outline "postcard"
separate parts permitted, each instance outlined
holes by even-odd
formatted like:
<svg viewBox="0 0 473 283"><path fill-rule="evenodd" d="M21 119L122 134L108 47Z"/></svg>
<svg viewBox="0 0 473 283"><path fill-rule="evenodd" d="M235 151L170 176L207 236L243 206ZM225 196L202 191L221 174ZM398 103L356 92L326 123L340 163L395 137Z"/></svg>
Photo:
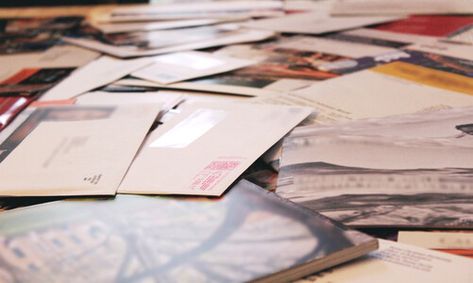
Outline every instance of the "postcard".
<svg viewBox="0 0 473 283"><path fill-rule="evenodd" d="M153 63L146 67L132 73L131 76L146 80L153 81L163 84L168 84L177 82L226 72L252 65L256 61L240 59L222 55L214 54L206 52L188 51L169 54L153 57Z"/></svg>
<svg viewBox="0 0 473 283"><path fill-rule="evenodd" d="M273 18L250 21L241 25L251 28L269 30L278 32L304 34L320 34L350 29L370 25L383 23L399 19L401 17L385 16L373 16L351 17L341 17L321 16L318 12L310 13L297 13Z"/></svg>
<svg viewBox="0 0 473 283"><path fill-rule="evenodd" d="M275 34L269 31L253 30L240 28L236 25L228 24L223 25L211 26L147 32L122 33L113 35L103 36L90 35L64 38L64 41L122 58L157 55L166 53L199 49L239 43L258 41L269 38Z"/></svg>
<svg viewBox="0 0 473 283"><path fill-rule="evenodd" d="M473 107L448 109L442 111L412 114L405 117L399 116L333 125L327 128L310 126L296 130L285 140L277 188L276 192L280 195L350 226L363 227L388 227L460 228L473 228L473 219L471 215L471 204L473 200L473 187L471 183L473 168L473 161L468 153L473 149L473 136L471 116Z"/></svg>
<svg viewBox="0 0 473 283"><path fill-rule="evenodd" d="M345 0L335 2L332 9L331 14L334 15L395 15L422 14L469 14L473 13L473 8L469 0L451 0L447 1L443 0L429 0L427 4L426 1L393 0L388 2L383 0L365 0L361 1L357 0Z"/></svg>
<svg viewBox="0 0 473 283"><path fill-rule="evenodd" d="M83 93L88 92L117 80L131 73L152 63L151 59L147 58L143 58L128 60L122 60L107 56L103 56L96 60L93 61L72 73L72 74L48 91L41 97L40 101L55 100L59 100L72 98Z"/></svg>
<svg viewBox="0 0 473 283"><path fill-rule="evenodd" d="M146 142L130 168L119 189L120 193L205 195L214 196L220 195L262 154L311 113L308 109L295 107L256 105L244 103L218 103L202 102L182 104L178 109L180 113L159 127L149 135Z"/></svg>
<svg viewBox="0 0 473 283"><path fill-rule="evenodd" d="M9 137L0 144L0 194L6 196L43 196L66 195L113 195L152 124L157 116L160 109L154 105L124 106L76 106L49 107L38 108L22 123L15 129ZM24 161L28 162L28 170L25 170Z"/></svg>
<svg viewBox="0 0 473 283"><path fill-rule="evenodd" d="M426 282L437 283L450 282L466 283L470 282L473 277L473 261L467 258L395 242L379 239L379 249L359 259L298 281L295 283L308 283L312 282L323 283L371 283L384 282L388 283L409 282Z"/></svg>

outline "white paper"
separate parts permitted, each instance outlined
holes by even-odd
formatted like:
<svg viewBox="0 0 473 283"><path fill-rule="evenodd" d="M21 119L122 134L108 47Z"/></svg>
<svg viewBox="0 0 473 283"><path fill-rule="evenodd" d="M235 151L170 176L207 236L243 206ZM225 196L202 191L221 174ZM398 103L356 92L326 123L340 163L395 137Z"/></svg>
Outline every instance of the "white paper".
<svg viewBox="0 0 473 283"><path fill-rule="evenodd" d="M397 239L399 242L425 248L434 249L473 249L473 235L472 231L465 230L467 231L455 231L451 232L445 231L399 231Z"/></svg>
<svg viewBox="0 0 473 283"><path fill-rule="evenodd" d="M236 179L245 170L262 154L305 118L311 112L307 109L303 108L268 106L238 103L206 103L184 104L180 113L150 134L146 143L138 155L118 190L122 193L168 194L209 195L217 196L223 193ZM195 117L199 122L199 126L195 128Z"/></svg>
<svg viewBox="0 0 473 283"><path fill-rule="evenodd" d="M419 51L447 56L457 58L473 61L473 45L460 44L456 43L441 42L437 41L437 42L424 43L420 43L408 46L405 48L407 49Z"/></svg>
<svg viewBox="0 0 473 283"><path fill-rule="evenodd" d="M157 82L163 84L168 84L195 78L226 72L251 65L255 61L234 58L205 52L189 51L158 56L153 58L153 64L137 71L133 72L132 76L143 79Z"/></svg>
<svg viewBox="0 0 473 283"><path fill-rule="evenodd" d="M362 17L330 17L322 16L318 12L314 13L300 13L292 14L281 17L251 21L242 25L246 27L256 28L281 32L290 33L319 34L332 32L381 23L392 21L400 19L399 17L374 16Z"/></svg>
<svg viewBox="0 0 473 283"><path fill-rule="evenodd" d="M295 282L298 283L307 283L311 282L324 283L376 283L383 282L387 283L414 282L445 283L445 282L466 283L472 282L473 278L473 261L470 259L445 253L420 248L390 241L379 239L379 249L361 258L340 266Z"/></svg>
<svg viewBox="0 0 473 283"><path fill-rule="evenodd" d="M28 118L30 122L24 123L6 140L0 146L2 160L0 164L0 194L10 196L43 196L66 195L113 195L158 113L160 109L154 105L136 105L134 106L78 106L47 108L40 108ZM24 131L32 131L23 138ZM40 120L30 120L34 117ZM28 163L27 169L24 162Z"/></svg>
<svg viewBox="0 0 473 283"><path fill-rule="evenodd" d="M134 71L152 63L151 59L147 58L143 58L130 60L121 60L106 56L102 56L102 57L73 72L70 76L65 79L44 94L40 100L43 101L58 100L69 99L84 93L113 82L133 72Z"/></svg>
<svg viewBox="0 0 473 283"><path fill-rule="evenodd" d="M335 2L331 14L334 15L402 15L413 14L469 14L473 13L473 6L471 0L418 0L414 1L410 0L391 0L387 1L383 0L340 0Z"/></svg>

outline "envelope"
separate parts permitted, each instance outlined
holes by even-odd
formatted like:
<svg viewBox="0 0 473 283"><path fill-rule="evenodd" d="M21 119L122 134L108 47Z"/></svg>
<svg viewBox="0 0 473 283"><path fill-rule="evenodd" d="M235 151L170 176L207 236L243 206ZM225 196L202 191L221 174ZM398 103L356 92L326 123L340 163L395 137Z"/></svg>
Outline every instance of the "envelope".
<svg viewBox="0 0 473 283"><path fill-rule="evenodd" d="M11 196L44 196L67 195L113 195L151 126L159 112L159 108L154 105L137 105L135 106L77 106L45 107L36 109L9 137L0 144L0 195Z"/></svg>
<svg viewBox="0 0 473 283"><path fill-rule="evenodd" d="M105 56L102 57L88 64L77 70L43 95L40 100L44 101L49 100L54 100L69 99L84 93L113 82L127 75L136 70L144 67L153 62L148 58L143 58L128 60L123 60Z"/></svg>
<svg viewBox="0 0 473 283"><path fill-rule="evenodd" d="M206 52L191 51L187 52L182 52L163 55L152 58L154 63L142 69L136 71L132 73L132 76L139 78L164 84L168 84L172 83L216 74L230 71L251 65L257 62L250 60L245 60Z"/></svg>
<svg viewBox="0 0 473 283"><path fill-rule="evenodd" d="M311 113L308 108L280 106L257 105L242 103L218 103L202 102L182 105L181 112L149 135L146 142L130 168L119 189L119 193L166 194L175 194L219 196L260 156Z"/></svg>

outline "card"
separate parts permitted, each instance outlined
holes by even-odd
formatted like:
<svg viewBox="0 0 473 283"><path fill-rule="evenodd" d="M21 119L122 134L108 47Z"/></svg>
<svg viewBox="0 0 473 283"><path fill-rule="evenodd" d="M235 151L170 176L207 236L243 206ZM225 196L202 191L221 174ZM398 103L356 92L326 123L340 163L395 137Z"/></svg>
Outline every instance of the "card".
<svg viewBox="0 0 473 283"><path fill-rule="evenodd" d="M216 196L220 195L261 155L311 113L308 109L293 107L256 105L241 103L203 103L183 104L178 114L151 133L120 186L119 193L205 195Z"/></svg>

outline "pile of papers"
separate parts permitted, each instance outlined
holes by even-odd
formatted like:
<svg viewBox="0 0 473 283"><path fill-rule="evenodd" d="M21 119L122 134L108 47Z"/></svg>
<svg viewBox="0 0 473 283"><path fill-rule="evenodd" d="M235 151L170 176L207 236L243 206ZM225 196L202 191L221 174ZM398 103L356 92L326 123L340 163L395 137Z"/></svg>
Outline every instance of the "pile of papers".
<svg viewBox="0 0 473 283"><path fill-rule="evenodd" d="M473 254L473 179L473 4L468 0L428 0L406 1L352 0L286 1L219 1L98 7L86 15L47 17L21 17L0 19L0 207L0 278L17 282L62 282L76 275L77 282L147 281L238 282L244 281L357 282L446 282L469 282L473 276L473 261L462 256Z"/></svg>

